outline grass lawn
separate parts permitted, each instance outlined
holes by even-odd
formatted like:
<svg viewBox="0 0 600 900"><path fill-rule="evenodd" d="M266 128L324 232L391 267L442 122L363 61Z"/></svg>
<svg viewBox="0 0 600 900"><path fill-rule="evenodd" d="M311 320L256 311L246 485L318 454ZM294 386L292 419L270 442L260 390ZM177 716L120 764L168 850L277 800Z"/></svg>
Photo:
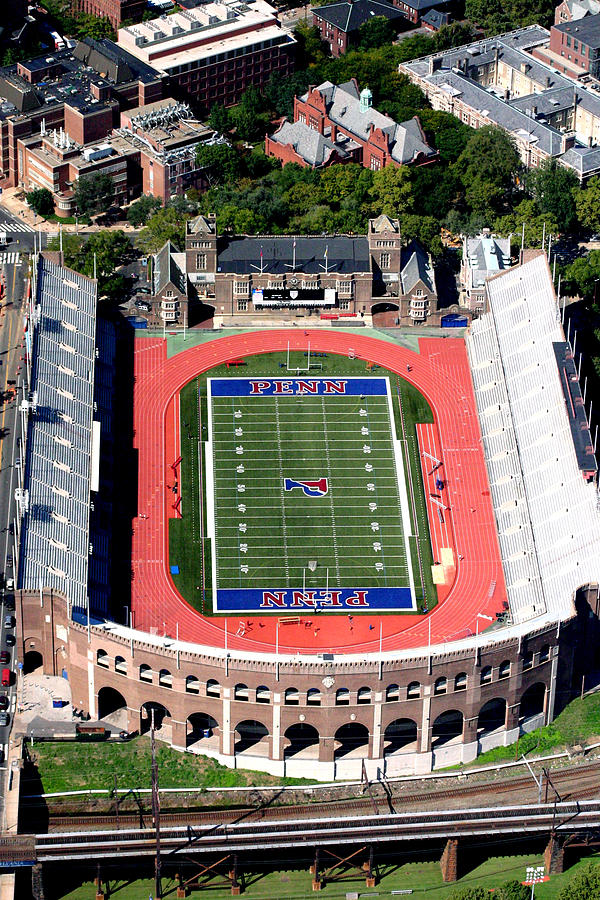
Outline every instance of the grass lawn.
<svg viewBox="0 0 600 900"><path fill-rule="evenodd" d="M434 861L410 862L388 867L388 873L383 875L375 889L366 889L363 879L327 884L319 895L330 898L344 898L349 891L357 891L361 897L377 895L381 897L390 896L391 891L412 889L412 896L429 900L449 900L457 887L480 886L493 890L508 880L524 880L527 866L544 864L541 855L532 855L493 857L472 869L455 884L443 884L439 863ZM244 893L250 900L260 900L270 898L307 898L314 895L311 889L311 877L307 869L303 872L291 869L250 875ZM121 881L111 883L111 896L125 900L146 900L155 893L152 880L140 880L132 883ZM588 864L585 860L575 864L562 875L552 876L550 880L537 885L535 891L536 900L557 900L562 889L579 869ZM68 893L49 893L49 900L86 900L95 896L91 881ZM213 900L223 900L231 896L229 889L215 888L209 892ZM164 879L163 896L175 896L175 882ZM190 896L202 896L202 893L192 892ZM589 857L600 862L600 856ZM169 886L174 893L166 894Z"/></svg>
<svg viewBox="0 0 600 900"><path fill-rule="evenodd" d="M570 746L585 742L589 738L600 735L600 693L595 693L571 702L550 725L543 727L521 737L518 744L518 756L531 754L543 755L565 745ZM516 759L517 748L515 744L505 747L499 747L483 753L469 766L474 767L482 766L491 763Z"/></svg>
<svg viewBox="0 0 600 900"><path fill-rule="evenodd" d="M150 775L150 738L143 736L126 743L41 742L33 746L27 745L28 752L37 769L45 793L84 789L113 789L115 773L119 788L149 788L151 784ZM162 788L190 787L222 787L282 784L304 784L309 782L293 779L286 779L242 769L232 770L208 758L178 752L158 741L157 752L159 783ZM21 778L22 789L26 792L31 776L26 769ZM39 782L35 781L34 792L39 792Z"/></svg>
<svg viewBox="0 0 600 900"><path fill-rule="evenodd" d="M172 577L176 587L189 603L206 614L212 613L211 566L211 546L206 534L206 501L204 489L206 466L204 451L207 434L206 378L285 376L288 370L279 367L287 361L285 352L245 357L246 366L235 368L217 367L192 380L181 392L181 477L183 518L169 520L170 564L179 566L179 574ZM415 509L410 508L410 515L419 525L419 555L416 538L409 539L418 606L426 596L429 610L435 605L436 594L431 577L432 558L414 423L434 421L426 399L407 381L381 368L367 369L365 361L329 354L313 360L321 368L311 369L311 376L389 377L393 404L395 436L401 438L405 466L410 465L414 487ZM217 536L219 540L219 574L234 563L238 580L240 573L236 536L219 529L222 524L217 509ZM323 424L310 421L308 402L301 413L307 418L306 433L314 445L312 449L324 469L326 461L322 446ZM271 423L273 398L265 398L263 433L270 436L278 423ZM302 352L290 353L290 367L307 365L307 359ZM348 420L345 412L328 434L337 439ZM332 566L320 559L319 570L329 567L331 588L335 587L335 560ZM259 584L255 577L247 587L281 587L281 584ZM323 539L331 538L331 529L326 530ZM282 537L279 527L271 537ZM264 452L270 450L265 437ZM306 401L320 400L307 396ZM255 442L258 449L261 440L257 438ZM400 400L404 416L400 416ZM202 438L198 447L198 435ZM221 587L233 586L223 583ZM356 555L351 565L356 564Z"/></svg>

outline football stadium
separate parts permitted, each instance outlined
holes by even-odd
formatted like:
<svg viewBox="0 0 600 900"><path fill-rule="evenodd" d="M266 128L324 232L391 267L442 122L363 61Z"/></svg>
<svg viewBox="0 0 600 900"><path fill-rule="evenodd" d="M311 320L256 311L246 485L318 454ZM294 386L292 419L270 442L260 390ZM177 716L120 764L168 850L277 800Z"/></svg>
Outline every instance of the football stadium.
<svg viewBox="0 0 600 900"><path fill-rule="evenodd" d="M580 689L582 676L595 665L600 543L596 460L573 354L545 255L541 253L487 282L487 311L458 337L422 329L382 332L364 328L302 327L137 336L132 341L132 450L135 460L135 508L124 526L131 570L107 591L110 552L105 549L109 476L126 452L116 411L115 336L95 319L95 282L69 271L47 253L38 258L32 305L33 340L25 479L20 504L18 595L25 667L69 675L75 707L118 728L144 733L154 719L158 737L183 750L208 755L228 765L322 779L425 772L464 761L550 721ZM77 367L63 361L78 336Z"/></svg>

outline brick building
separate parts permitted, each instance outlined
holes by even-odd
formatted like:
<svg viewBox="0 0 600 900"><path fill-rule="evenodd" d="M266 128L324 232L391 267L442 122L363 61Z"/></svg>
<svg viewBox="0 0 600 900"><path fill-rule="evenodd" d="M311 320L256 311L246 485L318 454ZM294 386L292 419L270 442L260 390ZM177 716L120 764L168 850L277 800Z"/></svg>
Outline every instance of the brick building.
<svg viewBox="0 0 600 900"><path fill-rule="evenodd" d="M383 17L395 23L405 18L402 12L386 0L345 0L344 1L313 9L313 25L318 28L322 38L329 46L332 56L337 57L345 53L349 46L356 42L360 27L374 17Z"/></svg>
<svg viewBox="0 0 600 900"><path fill-rule="evenodd" d="M140 21L147 5L145 0L72 0L72 8L74 13L84 13L101 18L108 18L113 28L117 30L125 20Z"/></svg>
<svg viewBox="0 0 600 900"><path fill-rule="evenodd" d="M23 159L18 157L17 144L21 140L62 129L72 141L82 146L103 140L119 123L120 110L146 105L164 97L164 77L108 40L96 41L87 38L74 48L56 52L50 56L42 56L0 69L0 187L14 187L23 182Z"/></svg>
<svg viewBox="0 0 600 900"><path fill-rule="evenodd" d="M557 65L564 73L576 78L580 77L584 73L588 73L597 78L600 76L600 13L568 22L563 22L551 27L549 49L560 61L561 65Z"/></svg>
<svg viewBox="0 0 600 900"><path fill-rule="evenodd" d="M215 103L230 106L238 102L245 89L251 84L261 88L273 74L288 75L294 70L295 38L280 27L275 9L263 0L257 0L249 5L238 1L226 2L215 0L199 7L120 29L118 33L118 45L167 76L181 98L189 99L200 112L207 114Z"/></svg>
<svg viewBox="0 0 600 900"><path fill-rule="evenodd" d="M374 316L379 324L389 326L427 324L440 324L445 316L469 313L457 307L440 309L434 271L430 256L415 242L404 244L398 222L383 215L370 221L367 235L273 236L218 236L215 216L199 216L187 222L185 258L165 245L156 257L156 266L163 272L155 289L149 321L153 324L165 322L179 324L213 318L215 325L244 325L262 319L297 323L299 319L352 320L359 325ZM181 276L186 275L189 298L189 315L185 308ZM170 270L166 261L168 256L174 261ZM172 292L167 298L163 288Z"/></svg>
<svg viewBox="0 0 600 900"><path fill-rule="evenodd" d="M555 7L555 24L563 23L581 19L589 15L594 15L600 12L600 0L563 0Z"/></svg>
<svg viewBox="0 0 600 900"><path fill-rule="evenodd" d="M276 132L265 140L265 153L278 158L283 163L294 162L304 166L321 167L334 163L355 162L374 171L380 170L387 165L423 165L437 160L437 152L427 144L417 117L400 124L373 108L371 92L366 87L360 94L357 83L354 79L340 86L327 82L312 88L303 96L294 98L294 123L284 122Z"/></svg>

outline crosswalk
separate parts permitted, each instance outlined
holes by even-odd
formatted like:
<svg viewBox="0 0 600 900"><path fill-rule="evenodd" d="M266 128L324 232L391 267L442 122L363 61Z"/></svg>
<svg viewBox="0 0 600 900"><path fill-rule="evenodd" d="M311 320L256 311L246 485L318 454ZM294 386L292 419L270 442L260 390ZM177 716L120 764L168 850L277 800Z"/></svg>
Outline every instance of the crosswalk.
<svg viewBox="0 0 600 900"><path fill-rule="evenodd" d="M0 231L11 232L26 232L30 233L34 231L34 229L25 223L21 222L13 221L0 221Z"/></svg>
<svg viewBox="0 0 600 900"><path fill-rule="evenodd" d="M17 252L8 252L4 253L0 253L0 266L9 264L19 266L21 265L21 254Z"/></svg>

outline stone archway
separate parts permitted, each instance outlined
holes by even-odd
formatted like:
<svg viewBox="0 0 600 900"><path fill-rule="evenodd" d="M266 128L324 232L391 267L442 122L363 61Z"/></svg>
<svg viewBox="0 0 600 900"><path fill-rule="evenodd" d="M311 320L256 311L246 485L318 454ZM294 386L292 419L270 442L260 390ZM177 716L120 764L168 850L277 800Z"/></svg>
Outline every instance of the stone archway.
<svg viewBox="0 0 600 900"><path fill-rule="evenodd" d="M127 730L127 703L125 698L121 692L109 686L104 686L98 692L98 700L97 704L98 714L98 719L105 721L114 728L118 730Z"/></svg>
<svg viewBox="0 0 600 900"><path fill-rule="evenodd" d="M480 739L497 730L505 727L507 704L505 699L501 698L495 698L488 701L480 710L477 722L477 736Z"/></svg>
<svg viewBox="0 0 600 900"><path fill-rule="evenodd" d="M462 737L464 720L463 713L458 710L447 710L439 715L434 722L432 730L432 749L434 750L453 742L457 742L457 739Z"/></svg>
<svg viewBox="0 0 600 900"><path fill-rule="evenodd" d="M385 757L400 753L417 752L417 724L412 719L402 718L390 722L386 728L384 734L384 745L383 756Z"/></svg>
<svg viewBox="0 0 600 900"><path fill-rule="evenodd" d="M369 753L369 732L367 727L357 722L352 722L340 726L336 731L334 737L335 745L334 756L334 760L352 758L359 759L368 757Z"/></svg>
<svg viewBox="0 0 600 900"><path fill-rule="evenodd" d="M524 693L521 698L520 705L520 713L519 720L521 724L538 716L545 712L546 690L546 685L542 682L537 682L529 687Z"/></svg>
<svg viewBox="0 0 600 900"><path fill-rule="evenodd" d="M246 753L249 755L269 757L269 732L267 727L261 722L254 720L243 720L236 726L234 736L235 740L234 747L234 754L238 755Z"/></svg>
<svg viewBox="0 0 600 900"><path fill-rule="evenodd" d="M309 724L303 722L294 724L286 729L284 736L290 743L284 748L284 758L289 758L293 757L303 759L310 759L317 760L319 757L319 733L315 727Z"/></svg>
<svg viewBox="0 0 600 900"><path fill-rule="evenodd" d="M154 701L148 701L140 706L140 734L148 733L151 729L152 717L154 714L154 724L156 736L163 740L170 741L172 737L171 715L168 709L163 705Z"/></svg>
<svg viewBox="0 0 600 900"><path fill-rule="evenodd" d="M29 650L24 655L24 659L23 674L26 675L31 673L39 669L43 669L43 656L39 651L33 650Z"/></svg>
<svg viewBox="0 0 600 900"><path fill-rule="evenodd" d="M219 726L217 721L210 714L204 713L192 713L187 717L186 740L186 748L201 752L205 749L219 750L219 738L216 732Z"/></svg>

